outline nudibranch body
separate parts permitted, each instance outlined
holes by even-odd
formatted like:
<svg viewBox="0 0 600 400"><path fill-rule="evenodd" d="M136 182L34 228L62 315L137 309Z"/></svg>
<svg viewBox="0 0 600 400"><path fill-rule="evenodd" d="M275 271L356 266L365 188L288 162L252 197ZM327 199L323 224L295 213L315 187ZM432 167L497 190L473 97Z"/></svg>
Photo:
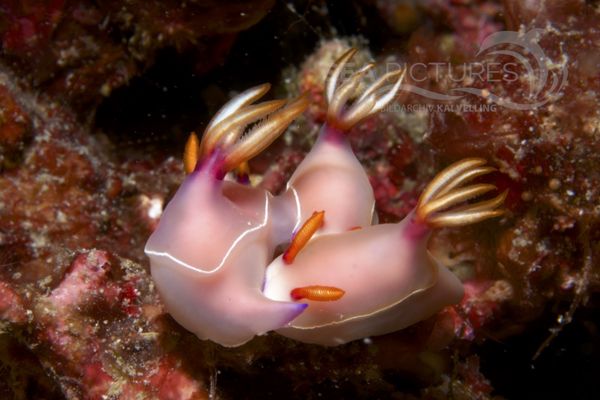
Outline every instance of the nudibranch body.
<svg viewBox="0 0 600 400"><path fill-rule="evenodd" d="M325 345L339 345L356 339L393 332L404 328L432 315L447 305L458 303L463 295L462 284L451 272L428 257L427 249L403 237L403 225L384 224L336 235L324 235L316 238L299 254L290 266L277 258L268 268L264 294L273 300L286 301L294 300L292 292L299 287L321 286L334 287L344 291L344 295L336 301L314 301L309 298L301 299L310 306L286 328L278 330L280 334L300 341Z"/></svg>
<svg viewBox="0 0 600 400"><path fill-rule="evenodd" d="M201 144L193 134L186 148L185 164L189 174L165 210L157 228L148 241L145 250L150 259L152 275L168 311L178 322L200 338L212 340L226 346L241 345L256 335L284 326L304 310L306 304L272 301L261 293L265 268L272 256L273 249L269 244L271 195L266 191L222 180L226 172L255 155L274 140L306 106L306 100L300 99L279 110L284 104L278 100L255 105L247 105L265 93L269 86L263 85L244 92L225 105L206 130ZM257 125L240 140L244 126L267 115L270 119Z"/></svg>
<svg viewBox="0 0 600 400"><path fill-rule="evenodd" d="M257 86L236 96L219 111L208 125L201 142L192 134L186 146L184 163L188 176L166 208L157 228L148 241L145 250L150 259L152 274L167 310L179 323L202 339L209 339L226 346L241 345L256 335L272 330L303 342L333 345L401 329L429 317L444 307L459 302L462 296L462 285L454 275L431 256L427 249L427 239L432 228L464 225L499 216L506 192L489 200L460 205L496 188L487 184L464 184L493 170L478 158L466 159L452 165L437 175L424 191L415 210L399 224L373 225L374 197L367 175L353 153L344 133L363 119L378 112L396 97L402 80L402 72L391 72L378 79L348 105L363 77L373 66L369 64L338 85L341 70L356 51L350 49L331 69L326 89L329 106L327 120L313 148L292 176L284 193L276 197L262 189L224 180L226 173L238 167L267 147L308 105L303 97L285 106L281 99L252 104L268 90L268 85ZM288 244L286 251L274 259L275 248ZM395 82L382 94L377 94L385 83L393 78ZM248 125L257 121L253 128L245 132Z"/></svg>
<svg viewBox="0 0 600 400"><path fill-rule="evenodd" d="M399 91L403 76L401 69L386 74L369 86L351 106L347 104L350 98L354 98L364 75L375 66L371 63L353 74L342 83L340 77L344 69L357 50L350 49L340 57L330 69L325 92L328 103L327 121L321 130L318 139L311 150L297 168L288 182L286 191L275 200L286 203L292 224L291 229L296 230L301 222L305 221L315 210L325 211L327 215L327 223L319 234L341 232L357 227L367 226L371 224L374 214L375 201L373 191L364 169L356 158L346 137L347 131L362 120L379 112L393 100ZM395 78L393 85L383 94L376 93L387 81Z"/></svg>
<svg viewBox="0 0 600 400"><path fill-rule="evenodd" d="M436 313L445 306L458 303L463 295L462 283L450 271L433 259L425 247L431 227L464 225L500 215L498 208L504 201L505 193L493 199L461 207L450 208L461 202L471 199L493 189L493 185L477 184L461 188L462 184L493 169L481 166L486 162L480 159L467 159L451 166L437 176L425 190L417 209L398 224L383 224L337 234L326 234L313 238L295 257L293 263L284 262L282 256L275 259L268 268L264 291L265 295L273 300L284 301L296 301L298 288L335 288L344 292L343 296L336 299L311 298L310 291L301 301L308 302L309 307L287 327L277 330L280 334L305 342L327 345L337 345L361 338L388 333L407 327Z"/></svg>

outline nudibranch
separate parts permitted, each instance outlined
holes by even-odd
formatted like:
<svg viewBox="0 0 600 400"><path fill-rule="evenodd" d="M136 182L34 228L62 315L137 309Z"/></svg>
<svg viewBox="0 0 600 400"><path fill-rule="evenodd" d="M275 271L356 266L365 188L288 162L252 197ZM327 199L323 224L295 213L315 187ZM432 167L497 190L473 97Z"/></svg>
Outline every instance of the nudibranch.
<svg viewBox="0 0 600 400"><path fill-rule="evenodd" d="M188 141L184 156L185 169L189 174L165 209L158 226L147 242L145 251L150 260L152 276L167 310L177 322L203 339L209 339L226 346L238 346L256 335L285 326L306 308L306 304L268 299L261 292L265 269L272 257L273 248L269 245L271 232L270 202L272 197L268 192L222 179L225 174L256 155L276 139L307 106L306 98L300 98L286 105L282 99L253 104L269 90L269 85L265 84L248 90L233 98L217 113L207 127L200 143L193 133ZM252 129L244 131L254 122Z"/></svg>
<svg viewBox="0 0 600 400"><path fill-rule="evenodd" d="M474 200L496 188L489 184L469 184L473 179L493 171L482 158L469 158L451 165L436 176L423 192L415 209L401 223L374 225L374 196L367 175L353 153L344 133L362 120L380 111L396 97L403 78L403 71L388 72L358 94L360 83L373 64L363 67L341 83L340 76L356 50L350 49L331 67L325 90L328 103L327 119L313 148L293 174L283 195L275 196L264 190L225 179L228 172L237 169L243 172L247 161L269 146L308 105L304 96L290 102L275 100L253 104L269 90L269 85L261 85L243 92L224 105L208 124L201 141L193 133L185 147L184 166L188 175L164 211L158 227L148 240L145 251L150 259L151 272L167 311L184 327L203 339L209 339L225 346L239 346L257 335L273 330L300 341L325 345L337 345L357 339L396 331L429 317L448 305L456 304L463 296L462 282L428 252L427 244L431 229L471 224L501 215L506 192L487 200ZM287 249L274 259L275 248L287 244Z"/></svg>
<svg viewBox="0 0 600 400"><path fill-rule="evenodd" d="M462 185L495 169L485 166L485 159L471 158L455 163L437 175L423 192L415 210L399 223L375 225L339 233L319 235L304 241L303 248L297 250L292 263L286 262L281 255L267 267L264 295L275 301L297 301L309 304L308 308L287 326L276 332L299 341L324 345L337 345L361 338L389 333L406 327L431 316L446 306L458 303L463 295L463 288L459 279L432 256L427 249L427 239L432 228L466 225L501 215L506 192L491 199L465 205L459 205L496 188L489 184ZM308 230L309 235L316 230L306 223L300 230ZM328 216L326 211L323 217L326 225Z"/></svg>
<svg viewBox="0 0 600 400"><path fill-rule="evenodd" d="M327 216L327 222L319 234L345 231L353 228L371 225L374 214L375 199L369 180L362 166L356 158L346 137L347 131L364 119L378 113L394 100L400 88L404 75L402 69L386 73L369 86L361 93L357 93L364 77L375 65L371 63L361 68L344 81L340 79L349 61L356 53L357 49L350 49L339 58L330 69L325 86L325 93L328 104L327 118L312 149L297 168L288 182L286 191L275 199L276 204L285 203L281 208L287 208L292 224L285 229L294 231L316 211L324 211ZM392 81L388 88L383 87L388 81ZM348 105L354 97L354 102Z"/></svg>

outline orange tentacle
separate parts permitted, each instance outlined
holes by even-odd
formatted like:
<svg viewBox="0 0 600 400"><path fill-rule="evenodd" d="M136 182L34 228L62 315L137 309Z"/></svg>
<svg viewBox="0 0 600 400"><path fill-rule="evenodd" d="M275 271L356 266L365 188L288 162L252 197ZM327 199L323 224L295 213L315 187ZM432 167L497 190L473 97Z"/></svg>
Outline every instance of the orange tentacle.
<svg viewBox="0 0 600 400"><path fill-rule="evenodd" d="M249 161L244 161L235 168L234 170L237 182L240 183L246 184L250 182L250 168L248 162Z"/></svg>
<svg viewBox="0 0 600 400"><path fill-rule="evenodd" d="M334 301L340 299L345 293L345 291L341 289L336 287L326 286L312 285L312 286L301 287L293 289L290 293L291 298L295 301L304 299L316 301Z"/></svg>
<svg viewBox="0 0 600 400"><path fill-rule="evenodd" d="M186 143L183 157L185 173L190 174L195 169L199 154L199 143L197 135L193 131L189 137Z"/></svg>
<svg viewBox="0 0 600 400"><path fill-rule="evenodd" d="M283 261L287 264L291 264L297 255L313 236L318 229L322 227L324 220L324 211L320 211L318 212L314 212L311 216L296 233L289 246L283 255Z"/></svg>

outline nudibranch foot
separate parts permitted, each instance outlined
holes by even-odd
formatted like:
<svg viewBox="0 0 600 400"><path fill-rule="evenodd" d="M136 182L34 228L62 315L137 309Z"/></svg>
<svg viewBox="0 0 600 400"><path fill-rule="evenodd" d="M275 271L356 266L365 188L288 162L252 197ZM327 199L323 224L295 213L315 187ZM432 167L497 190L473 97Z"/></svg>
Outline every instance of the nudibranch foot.
<svg viewBox="0 0 600 400"><path fill-rule="evenodd" d="M468 225L491 218L500 216L505 212L501 207L507 195L506 191L491 199L457 207L456 205L475 198L495 189L495 185L487 184L475 184L464 187L462 185L482 175L495 171L492 167L482 166L487 162L480 158L467 158L452 164L437 175L434 178L422 193L416 208L416 222L425 224L431 228Z"/></svg>
<svg viewBox="0 0 600 400"><path fill-rule="evenodd" d="M374 64L368 64L354 73L347 79L343 83L339 82L341 74L348 62L356 53L357 49L351 48L338 59L329 70L325 91L329 106L327 114L327 124L345 132L362 120L379 112L392 102L399 92L406 70L397 70L386 73L369 86L352 104L348 106L348 100L355 96L362 79L374 66ZM377 94L387 81L394 79L392 87L382 94Z"/></svg>

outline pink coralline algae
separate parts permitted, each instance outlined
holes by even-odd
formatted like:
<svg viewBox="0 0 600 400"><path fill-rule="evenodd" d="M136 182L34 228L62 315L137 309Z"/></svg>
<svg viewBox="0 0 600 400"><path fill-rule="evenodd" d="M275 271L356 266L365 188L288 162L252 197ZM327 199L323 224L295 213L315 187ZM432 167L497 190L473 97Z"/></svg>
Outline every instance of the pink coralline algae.
<svg viewBox="0 0 600 400"><path fill-rule="evenodd" d="M206 397L205 388L190 375L180 370L168 355L158 353L145 355L138 359L140 365L123 365L123 358L129 356L135 357L141 347L148 353L157 346L157 328L155 299L148 281L141 281L133 264L123 260L109 260L107 252L94 250L77 256L60 284L47 295L39 297L33 307L34 316L40 328L36 339L40 341L40 353L43 361L45 355L52 357L59 356L67 362L58 373L64 376L71 376L74 380L64 382L63 391L77 397L82 394L89 398L101 398L109 393L125 397L134 397L144 393L167 399L201 399ZM146 321L137 323L126 317L131 316L131 306L139 310L136 314L143 313ZM111 274L123 274L119 280L109 279ZM116 325L121 325L117 336L114 329ZM131 290L135 293L133 297L124 293Z"/></svg>
<svg viewBox="0 0 600 400"><path fill-rule="evenodd" d="M189 2L185 7L168 2L7 1L0 8L0 331L0 398L59 399L154 398L169 399L311 397L335 398L464 399L537 397L588 398L597 372L599 260L599 98L597 4L592 1L437 0L433 1L357 1L350 7L333 7L331 2L252 3ZM378 65L426 62L451 62L456 68L452 77L441 72L420 83L423 88L441 93L468 86L520 102L530 95L530 76L517 68L523 78L506 84L487 80L463 83L461 65L477 59L482 39L499 31L534 32L551 73L566 68L568 79L554 99L528 111L499 106L492 112L473 112L491 98L468 95L445 104L470 107L429 110L411 106L439 104L410 92L400 96L394 108L364 121L348 132L348 139L372 186L379 222L398 222L412 210L427 182L447 165L466 157L483 157L499 169L485 178L507 194L504 218L462 228L437 230L428 247L462 282L466 293L460 303L402 331L332 348L304 344L273 334L261 336L234 350L196 339L167 314L151 278L143 247L184 177L180 151L189 130L203 131L212 111L239 90L270 80L276 98L292 98L307 91L311 107L268 149L250 162L250 182L278 195L313 144L326 115L324 79L331 64L349 47L357 47L356 64L375 58ZM135 132L145 124L103 132L102 118L90 117L130 87L157 78L146 74L155 64L164 69L160 59L163 50L173 51L168 63L176 65L184 54L199 93L181 99L181 105L201 97L208 105L144 142ZM506 56L486 54L486 60L504 62ZM144 109L149 102L141 96L135 100ZM237 33L264 18L255 28ZM365 39L344 34L373 35Z"/></svg>

